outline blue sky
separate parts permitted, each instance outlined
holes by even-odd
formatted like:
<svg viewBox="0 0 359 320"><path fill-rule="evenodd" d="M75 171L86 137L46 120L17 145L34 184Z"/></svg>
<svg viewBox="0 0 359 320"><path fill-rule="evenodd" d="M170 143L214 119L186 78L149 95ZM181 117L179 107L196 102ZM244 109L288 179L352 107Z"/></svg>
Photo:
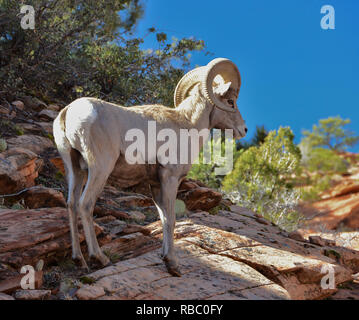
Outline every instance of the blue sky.
<svg viewBox="0 0 359 320"><path fill-rule="evenodd" d="M221 1L209 0L183 0L179 1L159 0L145 0L145 15L137 27L137 35L143 36L148 28L153 26L158 30L178 38L193 36L206 42L207 50L215 54L212 58L201 54L194 54L191 60L193 66L207 64L210 59L215 57L225 57L234 61L238 66L242 76L242 85L239 100L239 108L250 130L254 131L256 125L265 125L267 129L276 129L280 126L290 126L296 134L296 141L299 142L302 129L309 129L320 119L338 115L352 120L351 129L359 133L359 0L353 0L233 0ZM335 30L323 30L319 25L323 16L320 12L321 7L328 4L335 8ZM148 48L156 48L154 37L147 37L144 46ZM359 152L359 145L350 151Z"/></svg>

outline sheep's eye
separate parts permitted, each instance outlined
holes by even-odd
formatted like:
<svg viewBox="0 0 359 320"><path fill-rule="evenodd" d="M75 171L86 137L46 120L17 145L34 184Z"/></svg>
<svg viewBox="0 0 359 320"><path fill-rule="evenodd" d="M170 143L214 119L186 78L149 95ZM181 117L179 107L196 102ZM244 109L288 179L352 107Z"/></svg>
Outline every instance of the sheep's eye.
<svg viewBox="0 0 359 320"><path fill-rule="evenodd" d="M234 106L234 101L230 99L229 98L228 103L232 106Z"/></svg>

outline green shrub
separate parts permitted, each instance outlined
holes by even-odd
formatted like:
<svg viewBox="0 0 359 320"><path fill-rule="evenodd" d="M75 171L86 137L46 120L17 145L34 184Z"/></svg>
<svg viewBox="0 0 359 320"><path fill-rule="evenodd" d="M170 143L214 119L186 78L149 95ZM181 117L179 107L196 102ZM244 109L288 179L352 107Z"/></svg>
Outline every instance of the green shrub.
<svg viewBox="0 0 359 320"><path fill-rule="evenodd" d="M331 186L331 176L325 176L316 175L316 176L311 178L310 181L309 185L306 189L302 190L302 194L301 199L304 201L314 201L319 199L322 192L328 190Z"/></svg>
<svg viewBox="0 0 359 320"><path fill-rule="evenodd" d="M184 202L184 201L177 199L175 201L175 206L174 211L175 209L176 218L179 219L186 216L186 206Z"/></svg>
<svg viewBox="0 0 359 320"><path fill-rule="evenodd" d="M312 149L305 166L310 172L319 172L325 174L330 174L337 173L342 174L346 172L350 164L344 159L338 155L333 151L329 149L319 148Z"/></svg>
<svg viewBox="0 0 359 320"><path fill-rule="evenodd" d="M7 144L5 139L0 138L0 153L5 151L7 148Z"/></svg>
<svg viewBox="0 0 359 320"><path fill-rule="evenodd" d="M221 184L221 177L215 175L214 170L214 166L210 164L206 164L200 163L202 164L193 164L191 169L187 175L188 178L201 181L202 182L209 187L217 189L219 189Z"/></svg>
<svg viewBox="0 0 359 320"><path fill-rule="evenodd" d="M224 178L224 175L216 175L215 172L216 168L226 165L220 157L214 152L212 152L212 161L211 164L207 164L203 163L203 151L200 152L199 159L199 163L193 165L189 173L188 172L188 177L195 180L199 180L211 188L220 189L222 182ZM258 146L263 143L268 133L264 126L257 126L253 138L249 141L233 141L233 163L235 163L238 158L244 150L246 150L252 146ZM222 139L212 140L206 143L210 146L212 151L216 148L221 148L221 157L225 157L225 150L226 144L231 142L224 140L224 136L220 138Z"/></svg>
<svg viewBox="0 0 359 320"><path fill-rule="evenodd" d="M14 204L11 206L12 211L13 210L23 210L25 209L25 205L24 207L23 203L18 202Z"/></svg>
<svg viewBox="0 0 359 320"><path fill-rule="evenodd" d="M16 133L16 135L20 136L24 134L24 132L23 128L22 128L18 125L15 124L14 127L14 129Z"/></svg>
<svg viewBox="0 0 359 320"><path fill-rule="evenodd" d="M24 130L18 125L11 121L7 120L0 120L0 136L4 136L22 135L24 134Z"/></svg>
<svg viewBox="0 0 359 320"><path fill-rule="evenodd" d="M55 179L58 180L63 180L64 179L64 175L61 171L57 171L55 174Z"/></svg>
<svg viewBox="0 0 359 320"><path fill-rule="evenodd" d="M95 283L97 281L93 278L88 276L83 276L80 278L80 282L84 284L88 284L90 285Z"/></svg>
<svg viewBox="0 0 359 320"><path fill-rule="evenodd" d="M135 28L144 11L143 1L139 0L88 1L72 0L29 0L26 4L34 6L36 14L36 30L25 30L21 28L20 19L21 18L19 1L7 0L0 0L0 17L6 17L5 23L0 23L0 59L1 63L0 74L0 86L3 90L16 94L25 94L37 97L44 101L59 101L69 102L82 96L91 96L126 105L150 103L163 103L169 106L173 104L173 92L177 83L189 65L190 52L203 50L204 46L203 41L190 38L168 40L164 33L158 33L155 28L148 29L147 37L155 37L158 43L157 50L143 50L144 38L134 37Z"/></svg>
<svg viewBox="0 0 359 320"><path fill-rule="evenodd" d="M294 136L290 128L281 128L277 131L271 131L265 139L264 143L258 146L254 146L242 152L235 164L234 170L224 178L222 186L227 195L231 200L240 205L248 208L262 215L267 219L277 225L281 228L289 231L294 230L298 225L301 219L300 215L296 210L300 195L299 191L295 189L290 181L292 175L298 172L301 155L299 149L293 142Z"/></svg>
<svg viewBox="0 0 359 320"><path fill-rule="evenodd" d="M333 176L337 174L343 174L347 172L349 165L348 161L338 155L335 151L319 147L315 148L310 145L306 139L303 139L300 145L300 148L302 152L302 158L301 165L306 176L305 188L303 188L302 197L303 201L314 201L319 199L322 192L328 190L332 185Z"/></svg>
<svg viewBox="0 0 359 320"><path fill-rule="evenodd" d="M312 127L312 131L305 130L303 131L304 139L311 147L325 147L335 151L343 151L349 147L353 146L357 144L359 140L359 136L356 136L355 133L347 129L346 126L351 123L351 119L343 119L339 116L331 117L324 119L319 120L319 124Z"/></svg>
<svg viewBox="0 0 359 320"><path fill-rule="evenodd" d="M225 148L232 148L233 156L234 160L238 156L239 152L236 152L236 146L234 142L226 141L220 139L214 140L212 139L207 142L207 146L212 149L211 158L211 164L204 163L203 150L201 151L199 156L198 163L194 163L191 169L187 175L188 178L201 181L202 182L209 187L216 189L220 189L222 181L224 177L223 175L216 175L216 168L225 167L228 163L226 164L224 159L225 153ZM214 151L215 149L219 150L219 147L221 150L221 156ZM230 158L229 161L233 161ZM232 146L230 145L232 142Z"/></svg>

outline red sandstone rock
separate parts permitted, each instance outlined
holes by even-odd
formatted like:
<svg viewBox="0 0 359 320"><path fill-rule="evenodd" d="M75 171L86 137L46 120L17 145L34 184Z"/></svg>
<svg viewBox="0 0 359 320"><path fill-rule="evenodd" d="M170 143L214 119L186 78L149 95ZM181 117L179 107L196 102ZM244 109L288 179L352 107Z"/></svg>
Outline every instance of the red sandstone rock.
<svg viewBox="0 0 359 320"><path fill-rule="evenodd" d="M18 101L13 101L11 104L16 107L16 108L20 110L24 110L25 105L24 104L22 101L16 100Z"/></svg>
<svg viewBox="0 0 359 320"><path fill-rule="evenodd" d="M192 211L195 210L203 210L207 211L217 206L221 202L222 198L221 193L209 188L205 187L199 187L196 183L192 182L186 182L182 183L179 189L178 198L184 201L187 209Z"/></svg>
<svg viewBox="0 0 359 320"><path fill-rule="evenodd" d="M41 111L38 114L39 119L40 119L44 121L53 121L57 116L59 112L54 110L49 109L45 109Z"/></svg>
<svg viewBox="0 0 359 320"><path fill-rule="evenodd" d="M34 180L37 178L39 170L42 164L42 161L38 159L36 154L26 149L20 148L13 148L0 154L0 194L5 194L14 193L21 190L25 188L34 186L35 182Z"/></svg>
<svg viewBox="0 0 359 320"><path fill-rule="evenodd" d="M359 252L335 246L323 247L296 241L285 237L276 226L259 224L253 215L239 209L237 213L222 211L216 216L203 212L191 214L190 219L177 222L175 233L175 246L183 277L178 278L169 276L160 257L160 249L152 248L146 253L140 253L144 246L148 247L152 237L159 240L163 237L161 222L155 222L145 227L152 233L146 237L134 233L129 240L133 258L118 262L112 266L96 271L88 275L95 282L91 285L82 287L77 294L78 299L98 299L102 300L133 299L304 299L318 299L327 297L338 291L338 289L323 289L320 284L323 275L321 271L323 267L328 265L333 268L337 285L351 280L353 273L359 272ZM117 254L127 250L124 240L117 239L113 244L108 244ZM146 243L135 242L145 238Z"/></svg>
<svg viewBox="0 0 359 320"><path fill-rule="evenodd" d="M105 295L105 291L104 291L103 287L93 286L85 285L85 286L79 289L76 293L77 298L81 300L93 300L100 297Z"/></svg>
<svg viewBox="0 0 359 320"><path fill-rule="evenodd" d="M24 194L24 200L27 207L31 209L43 208L60 207L66 207L66 202L63 195L60 191L49 188L39 186L35 188L28 191Z"/></svg>
<svg viewBox="0 0 359 320"><path fill-rule="evenodd" d="M14 294L16 300L46 300L50 297L51 293L51 290L19 290L15 292L15 296Z"/></svg>
<svg viewBox="0 0 359 320"><path fill-rule="evenodd" d="M338 197L350 194L359 193L359 182L351 179L347 179L341 182L333 188L330 191L326 192L326 197Z"/></svg>
<svg viewBox="0 0 359 320"><path fill-rule="evenodd" d="M24 102L25 106L27 109L31 109L36 111L40 111L46 108L47 107L45 103L37 98L35 97L28 96L24 96L23 98L22 96L22 101Z"/></svg>
<svg viewBox="0 0 359 320"><path fill-rule="evenodd" d="M66 208L44 208L46 209L23 210L4 210L0 211L0 263L18 268L27 264L35 266L41 258L46 262L55 259L57 255L71 252L71 243L69 231L68 215ZM95 230L97 235L101 234L103 229L95 223ZM84 236L82 232L81 223L80 225L80 242L84 242ZM99 238L107 242L111 238Z"/></svg>
<svg viewBox="0 0 359 320"><path fill-rule="evenodd" d="M300 211L307 217L313 217L306 223L313 228L323 226L329 230L336 229L341 226L352 228L359 228L359 192L338 197L326 199L309 204L304 204L300 207Z"/></svg>
<svg viewBox="0 0 359 320"><path fill-rule="evenodd" d="M8 300L16 300L11 296L0 292L0 301L3 300L3 301Z"/></svg>
<svg viewBox="0 0 359 320"><path fill-rule="evenodd" d="M124 207L130 208L131 207L146 207L154 205L152 198L146 197L148 196L139 195L136 195L132 196L125 196L116 198L115 201L119 206Z"/></svg>
<svg viewBox="0 0 359 320"><path fill-rule="evenodd" d="M51 158L50 161L63 175L65 175L65 171L64 164L61 158L62 157L57 157L55 158Z"/></svg>
<svg viewBox="0 0 359 320"><path fill-rule="evenodd" d="M61 107L59 105L51 104L47 106L47 109L56 111L60 111Z"/></svg>
<svg viewBox="0 0 359 320"><path fill-rule="evenodd" d="M0 281L0 292L8 294L10 294L16 291L17 290L21 289L21 281L24 276L24 274L23 274L18 275L18 276L7 279ZM35 284L35 289L41 288L43 284L43 272L41 271L35 271L35 281L34 286Z"/></svg>
<svg viewBox="0 0 359 320"><path fill-rule="evenodd" d="M41 136L34 135L28 134L24 134L26 135L23 135L7 139L8 149L14 148L18 148L20 147L31 151L38 155L42 154L47 148L55 147L52 141L48 138Z"/></svg>

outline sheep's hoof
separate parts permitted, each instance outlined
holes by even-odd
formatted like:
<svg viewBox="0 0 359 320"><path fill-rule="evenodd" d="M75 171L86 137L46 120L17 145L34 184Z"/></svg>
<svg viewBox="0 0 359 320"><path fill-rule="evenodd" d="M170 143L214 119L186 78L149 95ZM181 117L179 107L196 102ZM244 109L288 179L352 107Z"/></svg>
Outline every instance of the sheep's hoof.
<svg viewBox="0 0 359 320"><path fill-rule="evenodd" d="M163 260L166 266L167 270L172 276L181 277L181 273L179 269L178 264L175 260L171 259L167 258L169 257L164 257Z"/></svg>
<svg viewBox="0 0 359 320"><path fill-rule="evenodd" d="M86 272L89 272L89 268L84 258L82 257L84 256L79 256L81 257L73 257L73 260L76 266L77 266L81 269Z"/></svg>
<svg viewBox="0 0 359 320"><path fill-rule="evenodd" d="M96 255L90 256L90 262L91 266L95 268L100 267L105 267L111 265L111 262L107 256L103 254L98 254L100 255Z"/></svg>

